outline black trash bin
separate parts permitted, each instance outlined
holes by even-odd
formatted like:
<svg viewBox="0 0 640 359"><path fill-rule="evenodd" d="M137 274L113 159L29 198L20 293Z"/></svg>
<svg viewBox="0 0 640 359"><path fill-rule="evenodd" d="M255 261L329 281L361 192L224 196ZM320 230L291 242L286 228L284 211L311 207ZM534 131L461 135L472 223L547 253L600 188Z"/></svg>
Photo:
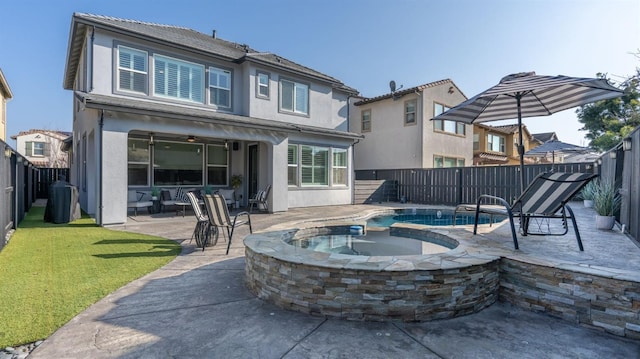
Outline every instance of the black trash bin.
<svg viewBox="0 0 640 359"><path fill-rule="evenodd" d="M79 218L80 218L80 212L79 208L77 187L74 186L65 181L57 181L50 185L49 191L49 195L45 212L44 219L46 222L61 223L67 223Z"/></svg>

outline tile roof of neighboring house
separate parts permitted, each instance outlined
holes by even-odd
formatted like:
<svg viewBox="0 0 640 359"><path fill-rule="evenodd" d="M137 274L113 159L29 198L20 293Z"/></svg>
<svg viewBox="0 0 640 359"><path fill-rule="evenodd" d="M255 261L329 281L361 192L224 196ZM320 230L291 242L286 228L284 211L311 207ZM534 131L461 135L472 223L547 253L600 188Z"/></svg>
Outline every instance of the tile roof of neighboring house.
<svg viewBox="0 0 640 359"><path fill-rule="evenodd" d="M448 84L452 86L466 98L464 94L455 84L451 79L447 79L437 81L402 90L389 93L371 98L366 98L360 101L354 103L354 105L358 106L378 101L395 97L400 97L418 91L422 91L426 89L442 85Z"/></svg>
<svg viewBox="0 0 640 359"><path fill-rule="evenodd" d="M259 52L251 48L247 45L231 42L184 27L168 25L97 15L81 13L74 13L72 21L71 34L67 58L67 66L65 70L64 89L72 89L83 46L84 39L82 35L86 29L94 26L117 32L140 37L155 41L160 41L174 46L237 63L242 63L246 61L262 64L309 77L329 83L333 87L357 95L357 90L347 86L337 79L274 54Z"/></svg>
<svg viewBox="0 0 640 359"><path fill-rule="evenodd" d="M271 120L210 111L205 109L166 103L157 103L152 101L87 93L76 91L75 95L84 103L87 108L93 108L125 112L134 111L138 113L143 113L153 116L179 118L210 123L230 124L234 126L293 132L299 132L332 136L357 140L365 137L360 134L338 130Z"/></svg>
<svg viewBox="0 0 640 359"><path fill-rule="evenodd" d="M517 133L519 128L517 124L513 124L493 126L487 125L483 123L474 123L474 125L490 130L501 133L508 134L513 134ZM524 135L528 136L529 139L531 139L531 135L528 130L525 124L522 125Z"/></svg>
<svg viewBox="0 0 640 359"><path fill-rule="evenodd" d="M13 95L4 75L4 74L0 68L0 91L5 99L9 99L13 98Z"/></svg>
<svg viewBox="0 0 640 359"><path fill-rule="evenodd" d="M543 143L547 142L551 140L558 140L558 138L555 132L545 132L547 133L543 133L531 134L531 135L534 139Z"/></svg>
<svg viewBox="0 0 640 359"><path fill-rule="evenodd" d="M25 131L21 131L16 135L11 136L12 139L17 139L17 137L22 136L39 133L48 135L48 136L57 138L58 139L63 140L68 137L72 135L72 133L70 132L53 130L41 129L32 129Z"/></svg>

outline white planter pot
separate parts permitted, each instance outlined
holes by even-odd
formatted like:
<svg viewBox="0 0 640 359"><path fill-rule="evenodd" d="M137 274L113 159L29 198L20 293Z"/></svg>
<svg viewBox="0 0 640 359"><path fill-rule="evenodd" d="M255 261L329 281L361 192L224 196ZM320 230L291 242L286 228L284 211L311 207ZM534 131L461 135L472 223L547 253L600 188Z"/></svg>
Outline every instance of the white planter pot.
<svg viewBox="0 0 640 359"><path fill-rule="evenodd" d="M609 230L613 228L615 221L615 217L613 216L606 216L596 215L596 222L595 220L596 225L596 229Z"/></svg>
<svg viewBox="0 0 640 359"><path fill-rule="evenodd" d="M583 200L584 207L588 208L592 208L594 203L594 201L592 200Z"/></svg>

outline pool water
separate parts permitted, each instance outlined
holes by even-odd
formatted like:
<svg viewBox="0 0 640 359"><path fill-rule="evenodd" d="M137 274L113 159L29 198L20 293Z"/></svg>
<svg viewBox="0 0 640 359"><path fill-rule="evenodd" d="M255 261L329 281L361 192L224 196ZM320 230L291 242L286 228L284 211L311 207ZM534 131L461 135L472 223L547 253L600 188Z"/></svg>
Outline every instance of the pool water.
<svg viewBox="0 0 640 359"><path fill-rule="evenodd" d="M293 239L289 244L298 247L321 252L353 255L376 256L419 255L441 253L451 250L451 246L435 238L416 239L410 238L391 236L388 229L383 230L373 230L369 231L363 236L346 234L334 235L320 235L299 239Z"/></svg>
<svg viewBox="0 0 640 359"><path fill-rule="evenodd" d="M371 218L367 220L367 227L388 227L395 223L411 223L423 225L440 226L448 226L453 225L453 210L423 209L410 209L408 210L402 210L402 212L390 215L384 215ZM468 225L474 223L474 214L464 213L459 213L456 218L456 225ZM490 223L491 217L485 214L481 214L479 218L479 224L486 224ZM501 216L493 216L493 223L499 223L507 217Z"/></svg>

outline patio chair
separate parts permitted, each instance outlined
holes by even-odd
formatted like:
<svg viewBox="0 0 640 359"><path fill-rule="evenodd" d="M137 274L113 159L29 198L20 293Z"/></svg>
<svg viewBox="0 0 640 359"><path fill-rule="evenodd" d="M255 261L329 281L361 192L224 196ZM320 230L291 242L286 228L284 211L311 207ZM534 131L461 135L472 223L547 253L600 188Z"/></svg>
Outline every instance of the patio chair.
<svg viewBox="0 0 640 359"><path fill-rule="evenodd" d="M194 192L188 192L187 196L191 204L197 221L196 226L192 235L190 242L195 238L197 247L202 246L203 241L209 229L209 220L206 214L202 210L200 206L200 201L197 196Z"/></svg>
<svg viewBox="0 0 640 359"><path fill-rule="evenodd" d="M267 199L271 189L271 185L267 185L265 189L263 190L258 191L255 196L248 201L249 208L249 212L250 214L254 205L255 205L258 210L260 210L260 205L264 206L264 210L268 212L269 211Z"/></svg>
<svg viewBox="0 0 640 359"><path fill-rule="evenodd" d="M469 211L475 212L474 235L477 234L478 221L480 213L492 215L506 215L509 219L515 250L519 249L514 222L514 216L520 216L520 230L523 236L530 235L565 235L568 231L568 219L571 219L580 251L584 250L578 228L573 211L566 203L597 175L584 173L569 173L558 172L554 173L543 173L537 176L511 206L504 198L488 195L482 195L478 197L476 204L462 204L457 206L454 212L454 221L458 212ZM529 227L532 219L562 219L563 232L552 233L547 221L547 229L543 231L544 224L538 224L538 231L532 232Z"/></svg>
<svg viewBox="0 0 640 359"><path fill-rule="evenodd" d="M137 216L137 212L138 208L146 208L148 213L152 213L150 208L153 207L153 203L150 199L146 200L145 199L146 194L147 193L133 190L128 190L128 199L127 208L133 208L134 212L134 216Z"/></svg>
<svg viewBox="0 0 640 359"><path fill-rule="evenodd" d="M218 194L210 195L206 194L204 197L205 206L207 210L209 222L209 228L202 244L203 252L212 234L212 231L216 230L216 240L219 233L219 229L224 228L227 230L228 240L226 254L228 254L234 232L237 226L244 225L248 225L249 227L250 233L252 233L250 214L245 211L237 213L231 221L224 197ZM240 219L245 216L246 216L246 219ZM224 232L222 232L224 237Z"/></svg>

